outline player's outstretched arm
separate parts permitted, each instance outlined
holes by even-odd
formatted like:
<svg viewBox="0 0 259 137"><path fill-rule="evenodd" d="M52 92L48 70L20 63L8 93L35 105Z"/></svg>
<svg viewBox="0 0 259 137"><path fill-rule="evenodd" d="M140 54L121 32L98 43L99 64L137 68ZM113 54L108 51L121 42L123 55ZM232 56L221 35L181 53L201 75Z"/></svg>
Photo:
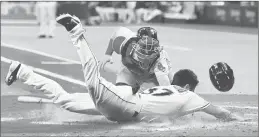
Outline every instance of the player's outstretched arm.
<svg viewBox="0 0 259 137"><path fill-rule="evenodd" d="M187 93L183 94L182 98L188 98L188 100L183 106L181 110L182 114L180 115L185 115L200 111L214 116L219 119L226 121L232 121L236 120L240 121L244 121L245 119L241 116L236 113L233 113L226 109L218 106L216 106L210 103L198 95L196 93L187 91Z"/></svg>
<svg viewBox="0 0 259 137"><path fill-rule="evenodd" d="M235 120L242 121L246 120L241 116L237 115L236 113L232 113L232 112L224 108L210 104L210 105L202 110L204 112L214 116L219 119L221 119L227 121L233 121Z"/></svg>

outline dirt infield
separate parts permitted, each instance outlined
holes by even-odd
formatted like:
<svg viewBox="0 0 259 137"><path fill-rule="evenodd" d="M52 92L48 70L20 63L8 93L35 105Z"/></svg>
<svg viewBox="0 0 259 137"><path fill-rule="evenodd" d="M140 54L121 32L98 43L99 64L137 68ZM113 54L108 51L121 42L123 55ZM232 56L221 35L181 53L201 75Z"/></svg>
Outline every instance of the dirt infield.
<svg viewBox="0 0 259 137"><path fill-rule="evenodd" d="M17 119L2 121L2 136L258 136L258 123L257 110L247 109L245 116L251 118L251 120L244 122L222 122L218 121L214 118L203 113L198 113L193 116L188 116L169 122L168 120L164 119L150 123L140 123L120 124L114 123L107 121L104 117L100 116L89 116L78 114L71 113L52 106L46 105L39 105L37 106L42 109L35 109L30 111L19 113L21 118L17 120ZM22 104L18 105L18 107L22 105L25 107L25 105ZM238 109L240 113L241 109Z"/></svg>
<svg viewBox="0 0 259 137"><path fill-rule="evenodd" d="M251 120L243 122L227 122L217 121L215 118L204 113L197 113L192 116L186 116L176 120L170 121L167 119L162 119L149 123L142 122L142 123L119 124L111 122L100 116L91 116L72 113L56 107L52 105L47 105L19 103L16 100L18 96L8 96L7 98L4 96L2 101L6 103L2 107L2 115L1 120L2 124L1 129L1 136L129 136L127 135L134 136L258 136L258 109L254 97L246 97L252 101L245 101L239 100L243 103L237 102L232 102L233 107L228 107L231 111L242 113ZM223 106L229 106L231 105L223 102L216 102L214 103ZM235 96L232 97L234 101Z"/></svg>

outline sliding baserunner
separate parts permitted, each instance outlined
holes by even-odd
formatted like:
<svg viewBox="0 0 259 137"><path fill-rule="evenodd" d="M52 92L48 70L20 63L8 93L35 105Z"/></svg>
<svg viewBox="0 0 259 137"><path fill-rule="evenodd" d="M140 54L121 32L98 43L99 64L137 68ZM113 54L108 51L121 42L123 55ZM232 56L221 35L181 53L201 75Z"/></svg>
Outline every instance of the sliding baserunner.
<svg viewBox="0 0 259 137"><path fill-rule="evenodd" d="M82 26L79 19L77 17L66 14L58 17L57 22L64 26L68 32L76 49L82 64L86 87L87 90L90 96L85 95L85 101L89 103L89 98L91 98L96 109L109 120L121 122L124 121L134 121L149 120L163 116L173 117L175 118L195 112L200 111L210 114L220 119L223 119L228 121L235 120L244 120L244 118L223 108L213 105L195 93L193 92L199 81L198 80L196 75L190 70L179 70L174 76L172 85L168 86L160 86L151 88L146 90L142 93L133 94L132 88L129 86L116 86L102 78L99 72L100 66L93 53L92 53L84 35L83 35L85 31ZM83 103L84 99L72 94L67 93L59 84L54 81L35 73L24 65L17 62L13 62L10 67L6 80L6 84L10 85L17 79L19 79L28 85L31 85L42 91L57 104L61 103L61 107L67 105L66 109L73 112L83 112L83 109L89 109L87 103Z"/></svg>

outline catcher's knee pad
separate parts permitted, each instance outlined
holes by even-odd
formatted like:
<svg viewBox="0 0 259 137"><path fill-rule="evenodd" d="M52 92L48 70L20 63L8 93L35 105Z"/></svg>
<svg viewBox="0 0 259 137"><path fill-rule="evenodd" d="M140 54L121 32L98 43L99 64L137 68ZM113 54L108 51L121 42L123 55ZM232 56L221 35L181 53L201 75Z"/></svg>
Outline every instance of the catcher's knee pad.
<svg viewBox="0 0 259 137"><path fill-rule="evenodd" d="M216 89L222 92L226 92L230 90L233 86L234 84L234 80L235 80L233 71L227 63L222 62L218 62L210 67L209 71L210 79L212 83Z"/></svg>

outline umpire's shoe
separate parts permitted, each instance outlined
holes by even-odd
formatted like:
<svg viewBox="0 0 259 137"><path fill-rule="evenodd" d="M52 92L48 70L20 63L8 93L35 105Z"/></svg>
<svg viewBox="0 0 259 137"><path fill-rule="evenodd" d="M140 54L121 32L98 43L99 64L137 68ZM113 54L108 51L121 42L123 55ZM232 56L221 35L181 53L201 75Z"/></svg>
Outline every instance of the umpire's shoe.
<svg viewBox="0 0 259 137"><path fill-rule="evenodd" d="M18 73L21 67L21 63L17 61L12 61L11 65L10 65L8 73L6 77L6 80L5 81L8 86L12 84L13 82L17 80L18 76Z"/></svg>
<svg viewBox="0 0 259 137"><path fill-rule="evenodd" d="M65 27L67 31L71 31L73 28L79 24L80 24L80 19L75 16L71 16L70 14L63 14L61 15L56 18L56 20L57 22Z"/></svg>

